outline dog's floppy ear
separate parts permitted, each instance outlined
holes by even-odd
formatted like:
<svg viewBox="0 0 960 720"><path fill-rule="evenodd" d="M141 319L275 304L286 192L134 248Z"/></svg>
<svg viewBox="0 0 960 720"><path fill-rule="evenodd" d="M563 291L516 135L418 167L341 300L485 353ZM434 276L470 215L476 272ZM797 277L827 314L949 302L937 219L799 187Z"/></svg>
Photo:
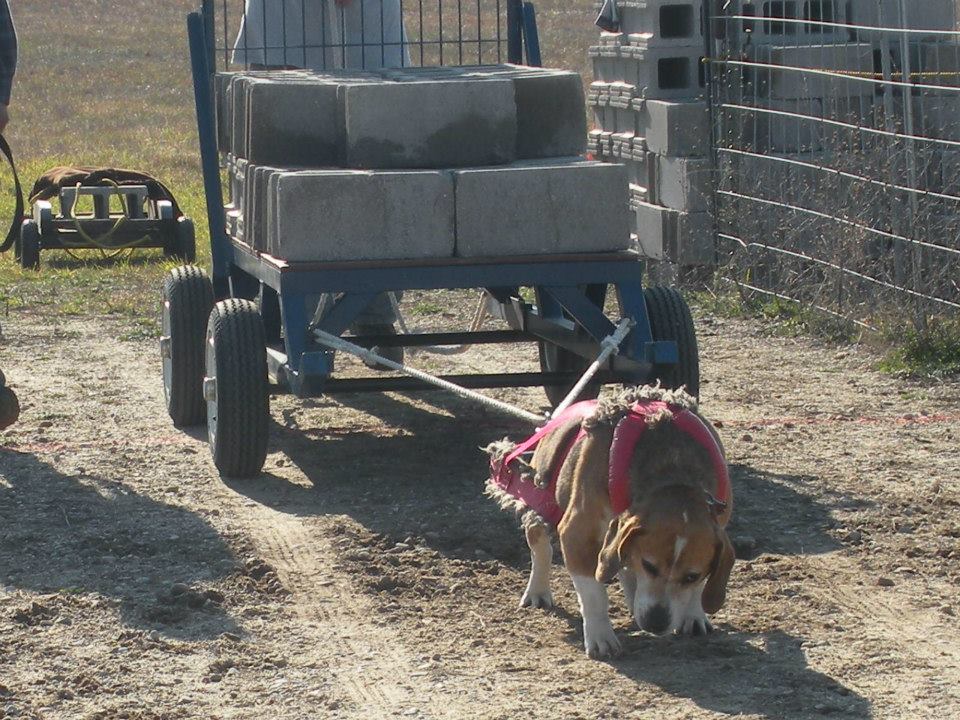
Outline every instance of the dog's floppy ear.
<svg viewBox="0 0 960 720"><path fill-rule="evenodd" d="M718 536L716 548L710 569L709 576L702 595L702 607L705 613L716 613L725 603L726 588L734 562L735 556L734 549L726 533L722 528L718 528Z"/></svg>
<svg viewBox="0 0 960 720"><path fill-rule="evenodd" d="M598 557L598 563L595 576L597 581L606 584L611 583L617 575L620 569L624 549L627 542L636 535L642 533L643 529L639 518L633 516L622 522L618 516L610 521L603 544Z"/></svg>

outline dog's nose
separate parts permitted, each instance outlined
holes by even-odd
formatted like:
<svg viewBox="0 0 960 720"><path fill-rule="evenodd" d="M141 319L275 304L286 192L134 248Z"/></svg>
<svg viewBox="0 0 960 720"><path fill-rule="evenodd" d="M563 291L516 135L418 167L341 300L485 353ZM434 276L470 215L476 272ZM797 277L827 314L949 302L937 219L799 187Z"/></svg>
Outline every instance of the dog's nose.
<svg viewBox="0 0 960 720"><path fill-rule="evenodd" d="M670 624L670 613L668 608L662 605L654 605L644 616L641 626L643 630L658 635L664 633L668 628Z"/></svg>

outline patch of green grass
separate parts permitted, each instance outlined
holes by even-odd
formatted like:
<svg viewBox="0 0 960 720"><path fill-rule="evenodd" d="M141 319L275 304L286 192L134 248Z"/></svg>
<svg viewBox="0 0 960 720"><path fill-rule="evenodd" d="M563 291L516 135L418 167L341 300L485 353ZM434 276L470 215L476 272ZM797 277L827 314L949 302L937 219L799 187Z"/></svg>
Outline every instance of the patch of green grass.
<svg viewBox="0 0 960 720"><path fill-rule="evenodd" d="M717 292L706 290L697 290L693 291L685 291L684 295L690 305L696 307L705 313L724 317L742 317L756 311L754 306L745 302L744 298L731 291L725 292Z"/></svg>
<svg viewBox="0 0 960 720"><path fill-rule="evenodd" d="M441 314L444 310L443 306L435 302L426 300L415 303L411 310L414 315L423 316Z"/></svg>
<svg viewBox="0 0 960 720"><path fill-rule="evenodd" d="M894 338L896 344L887 354L880 364L881 369L890 372L913 376L943 377L960 375L960 318L935 318L930 320L927 329L922 331L911 328Z"/></svg>

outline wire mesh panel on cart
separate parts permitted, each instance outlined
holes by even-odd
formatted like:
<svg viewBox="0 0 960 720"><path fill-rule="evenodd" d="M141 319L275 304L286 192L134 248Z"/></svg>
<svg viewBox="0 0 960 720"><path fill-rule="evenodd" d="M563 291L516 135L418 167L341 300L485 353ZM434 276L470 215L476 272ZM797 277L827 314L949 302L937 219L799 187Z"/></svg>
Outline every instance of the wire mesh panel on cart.
<svg viewBox="0 0 960 720"><path fill-rule="evenodd" d="M960 39L953 0L912 3L899 0L835 2L751 2L732 0L711 5L711 102L714 146L719 170L716 211L722 257L728 261L732 281L775 302L806 306L867 325L905 314L922 326L930 315L960 310L960 98Z"/></svg>
<svg viewBox="0 0 960 720"><path fill-rule="evenodd" d="M454 65L480 65L520 61L520 43L524 12L533 12L518 0L209 0L203 4L210 35L214 40L215 69L224 70L268 68L306 68L316 70L370 69Z"/></svg>

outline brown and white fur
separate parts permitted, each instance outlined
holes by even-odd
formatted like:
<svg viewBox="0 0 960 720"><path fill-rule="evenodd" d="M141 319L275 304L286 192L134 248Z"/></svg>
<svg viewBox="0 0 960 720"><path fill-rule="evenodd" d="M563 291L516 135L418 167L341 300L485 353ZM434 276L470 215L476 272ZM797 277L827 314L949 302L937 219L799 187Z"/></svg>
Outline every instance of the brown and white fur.
<svg viewBox="0 0 960 720"><path fill-rule="evenodd" d="M733 506L715 501L716 478L708 451L673 425L669 411L651 419L635 447L630 466L631 506L618 516L612 513L608 490L609 457L615 425L638 399L660 399L696 412L697 402L684 392L643 387L599 403L595 414L582 422L588 432L563 461L556 488L557 501L565 511L557 528L564 561L573 581L583 618L585 651L592 659L619 653L620 643L609 620L607 584L618 578L634 620L641 629L660 635L672 632L697 635L713 630L706 614L716 612L723 604L735 553L725 531ZM532 559L532 569L520 606L551 608L550 574L552 549L549 527L535 513L527 511L523 524ZM582 424L575 420L554 430L541 441L530 464L537 475L548 478L558 457ZM505 507L522 508L493 487L487 491ZM503 452L503 443L490 447L492 453Z"/></svg>

